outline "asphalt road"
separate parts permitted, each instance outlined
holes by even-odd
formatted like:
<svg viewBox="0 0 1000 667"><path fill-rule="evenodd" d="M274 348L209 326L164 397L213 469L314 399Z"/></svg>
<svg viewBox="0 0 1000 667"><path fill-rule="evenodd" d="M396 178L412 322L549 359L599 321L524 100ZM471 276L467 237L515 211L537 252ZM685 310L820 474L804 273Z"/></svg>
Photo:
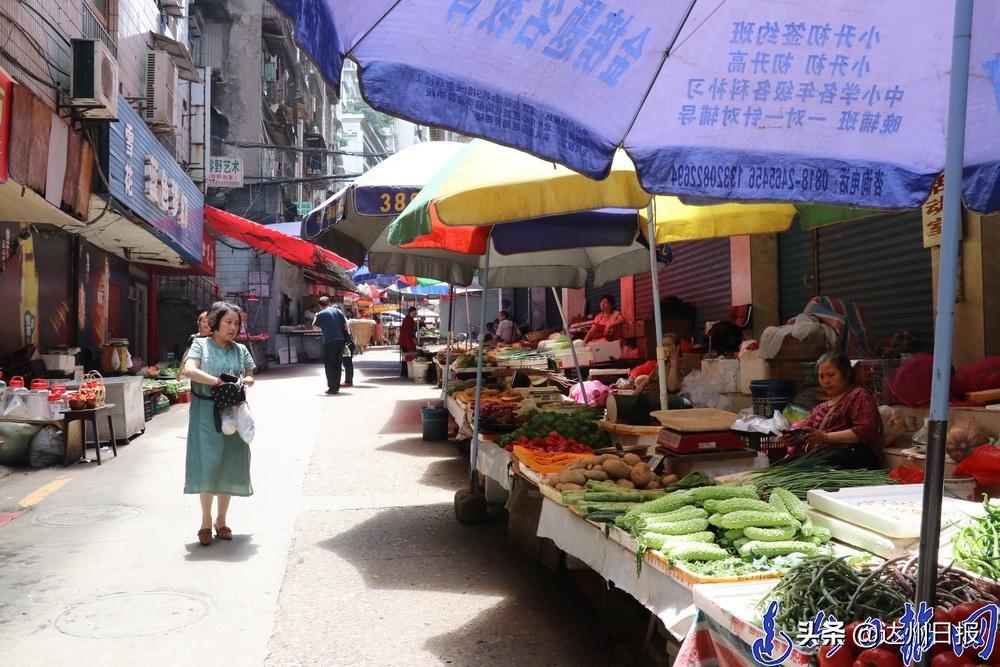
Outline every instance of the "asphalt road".
<svg viewBox="0 0 1000 667"><path fill-rule="evenodd" d="M475 526L461 526L452 515L452 494L465 483L467 462L451 444L421 441L419 410L438 390L399 378L395 352L372 351L357 360L356 386L326 397L321 365L278 366L261 375L249 398L257 421L252 466L254 497L233 499L229 520L236 539L201 548L195 536L200 523L197 497L182 494L187 407L178 405L149 423L146 431L99 467L93 463L32 471L16 471L0 478L0 665L186 665L220 663L231 665L609 665L600 619L565 576L529 561L507 543L502 520Z"/></svg>

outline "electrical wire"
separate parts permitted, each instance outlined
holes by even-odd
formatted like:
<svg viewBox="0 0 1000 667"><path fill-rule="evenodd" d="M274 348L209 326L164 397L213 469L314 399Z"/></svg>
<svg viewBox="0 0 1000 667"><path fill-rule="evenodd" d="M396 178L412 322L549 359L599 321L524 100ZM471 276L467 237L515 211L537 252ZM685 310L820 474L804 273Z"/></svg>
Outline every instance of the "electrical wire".
<svg viewBox="0 0 1000 667"><path fill-rule="evenodd" d="M101 180L105 187L106 191L105 206L103 210L95 219L84 222L86 226L92 225L105 216L111 207L112 194L110 185L102 167L100 159L95 155L94 164ZM86 130L92 146L96 152L98 147L98 143L95 129L92 127Z"/></svg>
<svg viewBox="0 0 1000 667"><path fill-rule="evenodd" d="M314 153L318 153L328 155L335 155L357 157L378 157L385 158L390 156L394 153L384 152L349 151L305 146L302 147L268 143L234 141L215 136L210 137L224 144L240 148L262 148L293 152Z"/></svg>
<svg viewBox="0 0 1000 667"><path fill-rule="evenodd" d="M31 4L30 0L19 0L19 3L36 14L37 17L43 22L61 39L68 45L71 45L71 40L66 37L58 27L51 23L49 19Z"/></svg>
<svg viewBox="0 0 1000 667"><path fill-rule="evenodd" d="M327 175L310 177L292 178L268 177L244 176L244 180L248 180L255 181L249 185L273 185L288 184L307 183L320 181L337 180L352 180L357 178L362 174L346 174L342 175Z"/></svg>

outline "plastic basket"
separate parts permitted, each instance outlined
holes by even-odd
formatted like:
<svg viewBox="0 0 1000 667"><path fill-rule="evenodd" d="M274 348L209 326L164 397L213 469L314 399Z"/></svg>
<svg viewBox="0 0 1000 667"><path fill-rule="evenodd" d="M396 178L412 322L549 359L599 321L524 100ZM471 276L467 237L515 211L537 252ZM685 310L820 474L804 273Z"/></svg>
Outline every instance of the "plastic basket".
<svg viewBox="0 0 1000 667"><path fill-rule="evenodd" d="M155 414L155 395L144 396L143 404L144 414L144 421L151 421Z"/></svg>
<svg viewBox="0 0 1000 667"><path fill-rule="evenodd" d="M780 436L775 435L737 431L732 431L737 435L746 443L748 447L760 453L766 454L771 462L777 461L785 456L787 451L787 446L781 442Z"/></svg>

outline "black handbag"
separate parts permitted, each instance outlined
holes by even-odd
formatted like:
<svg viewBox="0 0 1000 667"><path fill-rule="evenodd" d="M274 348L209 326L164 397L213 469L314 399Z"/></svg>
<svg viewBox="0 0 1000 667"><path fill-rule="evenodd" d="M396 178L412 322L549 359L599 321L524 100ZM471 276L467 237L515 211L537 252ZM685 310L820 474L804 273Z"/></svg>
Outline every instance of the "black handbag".
<svg viewBox="0 0 1000 667"><path fill-rule="evenodd" d="M221 414L224 409L244 403L246 400L245 390L243 386L233 382L224 382L215 386L211 390L211 396L214 404L213 408L215 429L219 432L222 432Z"/></svg>

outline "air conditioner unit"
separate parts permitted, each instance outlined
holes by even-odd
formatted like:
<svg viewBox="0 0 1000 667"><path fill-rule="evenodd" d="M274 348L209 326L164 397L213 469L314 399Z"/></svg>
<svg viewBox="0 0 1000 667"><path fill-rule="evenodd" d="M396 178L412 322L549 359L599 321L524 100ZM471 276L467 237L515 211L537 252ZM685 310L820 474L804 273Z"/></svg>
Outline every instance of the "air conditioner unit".
<svg viewBox="0 0 1000 667"><path fill-rule="evenodd" d="M175 94L177 75L176 65L172 61L170 54L164 51L151 50L147 52L146 69L145 106L143 112L143 118L149 127L156 132L171 132L176 128Z"/></svg>
<svg viewBox="0 0 1000 667"><path fill-rule="evenodd" d="M160 6L163 13L174 18L180 18L184 17L184 4L183 0L160 0Z"/></svg>
<svg viewBox="0 0 1000 667"><path fill-rule="evenodd" d="M72 50L71 106L83 108L82 114L85 118L108 120L117 120L118 81L118 64L100 39L72 39Z"/></svg>

